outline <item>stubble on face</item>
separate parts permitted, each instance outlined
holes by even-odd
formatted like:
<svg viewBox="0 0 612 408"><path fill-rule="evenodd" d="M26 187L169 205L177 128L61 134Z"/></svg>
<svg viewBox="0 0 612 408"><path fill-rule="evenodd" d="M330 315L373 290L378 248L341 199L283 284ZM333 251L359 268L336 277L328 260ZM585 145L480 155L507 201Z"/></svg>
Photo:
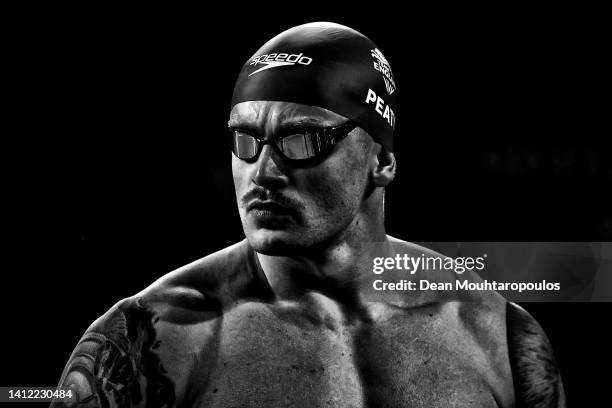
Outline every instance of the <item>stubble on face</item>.
<svg viewBox="0 0 612 408"><path fill-rule="evenodd" d="M335 146L332 152L321 161L313 165L301 167L290 166L268 145L255 163L247 163L232 155L232 168L238 206L245 234L251 245L258 252L270 255L280 255L306 251L310 248L322 245L344 233L355 220L368 185L368 160L372 146L371 138L358 127ZM295 121L310 121L326 126L334 126L344 123L347 119L325 109L289 103L256 101L237 104L232 111L230 122L245 124L260 131L262 136L269 138L285 124ZM248 207L253 199L276 201L287 208L287 216L271 217L262 217ZM266 165L266 171L285 182L274 183L272 179L257 182L256 171Z"/></svg>

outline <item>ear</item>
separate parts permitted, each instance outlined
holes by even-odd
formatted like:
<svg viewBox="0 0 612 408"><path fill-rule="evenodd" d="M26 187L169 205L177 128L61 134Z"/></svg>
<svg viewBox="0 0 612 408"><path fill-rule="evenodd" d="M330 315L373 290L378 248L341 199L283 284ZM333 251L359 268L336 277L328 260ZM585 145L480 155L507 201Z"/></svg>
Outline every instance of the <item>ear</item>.
<svg viewBox="0 0 612 408"><path fill-rule="evenodd" d="M373 182L376 187L385 187L394 179L396 170L396 162L394 154L388 151L380 145L377 145L380 149L378 154L375 157L375 164L372 170L372 178Z"/></svg>

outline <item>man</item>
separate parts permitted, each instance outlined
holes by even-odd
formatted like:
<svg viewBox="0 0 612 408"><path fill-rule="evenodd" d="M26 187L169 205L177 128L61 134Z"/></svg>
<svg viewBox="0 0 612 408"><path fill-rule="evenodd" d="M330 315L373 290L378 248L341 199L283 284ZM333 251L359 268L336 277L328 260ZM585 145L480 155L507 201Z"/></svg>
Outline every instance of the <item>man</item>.
<svg viewBox="0 0 612 408"><path fill-rule="evenodd" d="M139 294L119 302L89 328L77 346L64 371L59 385L73 389L80 406L311 407L512 407L564 407L563 387L547 338L537 323L522 309L493 292L377 291L373 282L384 279L372 272L374 258L439 257L435 252L385 235L383 203L385 187L393 180L396 169L393 145L396 109L396 84L387 59L369 39L350 28L330 23L314 23L295 27L270 40L245 64L235 86L229 124L233 144L232 167L238 208L247 239L170 273ZM457 275L447 271L419 271L433 282L451 282ZM391 267L383 276L386 282L396 282L412 275ZM471 271L463 277L479 280Z"/></svg>

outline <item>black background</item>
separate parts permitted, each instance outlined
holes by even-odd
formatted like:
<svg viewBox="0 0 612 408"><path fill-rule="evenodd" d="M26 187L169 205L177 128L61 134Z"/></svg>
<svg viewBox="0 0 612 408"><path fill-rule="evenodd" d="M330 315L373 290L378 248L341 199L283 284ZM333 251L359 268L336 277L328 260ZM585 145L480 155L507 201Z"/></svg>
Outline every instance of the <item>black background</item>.
<svg viewBox="0 0 612 408"><path fill-rule="evenodd" d="M3 248L1 385L54 386L74 346L88 325L117 301L138 292L164 273L243 238L235 205L225 129L233 83L243 63L270 37L296 24L324 20L350 25L376 42L391 63L398 86L399 104L396 134L397 178L387 192L386 208L388 233L409 241L612 241L610 152L604 146L611 133L603 123L609 100L603 81L607 48L602 46L603 28L596 10L549 8L451 9L438 7L400 11L381 1L365 7L318 8L309 2L247 9L237 6L215 9L16 9L2 13L5 27L4 68L8 99L2 154ZM609 324L610 304L562 303L523 303L547 331L561 368L571 406L588 406L603 397L609 380L595 372L601 367L608 367L610 336L603 328Z"/></svg>

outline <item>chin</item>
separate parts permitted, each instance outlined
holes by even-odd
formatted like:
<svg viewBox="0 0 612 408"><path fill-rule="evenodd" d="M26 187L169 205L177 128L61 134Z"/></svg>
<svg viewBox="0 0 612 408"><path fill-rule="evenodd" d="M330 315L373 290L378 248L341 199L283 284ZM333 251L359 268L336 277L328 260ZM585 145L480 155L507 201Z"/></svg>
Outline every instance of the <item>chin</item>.
<svg viewBox="0 0 612 408"><path fill-rule="evenodd" d="M254 250L261 254L273 256L287 256L295 253L299 253L304 247L304 243L299 238L301 234L292 233L285 231L259 229L255 231L245 232L245 234L250 245Z"/></svg>

